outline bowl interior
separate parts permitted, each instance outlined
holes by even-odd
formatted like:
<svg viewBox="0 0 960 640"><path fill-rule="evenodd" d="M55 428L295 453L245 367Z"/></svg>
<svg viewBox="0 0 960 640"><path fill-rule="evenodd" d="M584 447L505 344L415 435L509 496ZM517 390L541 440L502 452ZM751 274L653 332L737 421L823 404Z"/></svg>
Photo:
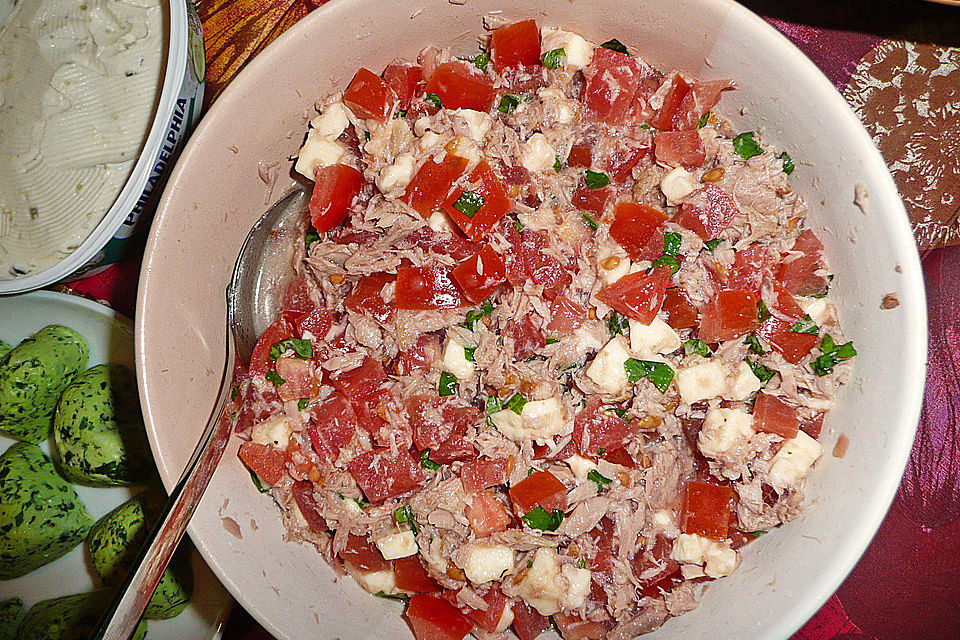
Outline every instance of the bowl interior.
<svg viewBox="0 0 960 640"><path fill-rule="evenodd" d="M761 130L765 139L789 149L798 166L791 181L811 207L810 223L824 240L845 331L858 348L855 375L827 420L823 443L829 453L841 432L852 442L844 458L825 457L808 483L810 509L794 522L748 546L741 567L733 576L712 585L697 611L673 620L649 638L683 637L761 639L787 638L828 598L862 553L884 515L901 477L919 413L925 356L925 307L919 263L906 216L882 159L844 101L812 63L760 19L729 0L687 0L679 10L675 0L472 1L461 5L439 0L334 0L300 22L254 60L220 97L190 141L171 178L151 232L140 284L137 319L137 361L144 412L158 466L168 487L176 481L211 410L220 382L224 344L224 290L243 237L262 211L290 185L290 156L300 147L314 100L345 86L360 65L378 71L396 56L412 58L427 44L452 45L456 53L475 53L483 16L536 17L541 25L563 26L599 43L615 36L660 69L680 68L705 79L734 78L740 89L725 96L721 110L744 130ZM285 542L273 500L256 492L238 459L233 441L190 527L195 543L234 596L279 638L336 637L357 639L409 637L398 604L366 596L350 578L338 580L312 547ZM854 186L859 182L870 196L862 209L854 205ZM880 301L888 292L899 295L900 306L881 312Z"/></svg>

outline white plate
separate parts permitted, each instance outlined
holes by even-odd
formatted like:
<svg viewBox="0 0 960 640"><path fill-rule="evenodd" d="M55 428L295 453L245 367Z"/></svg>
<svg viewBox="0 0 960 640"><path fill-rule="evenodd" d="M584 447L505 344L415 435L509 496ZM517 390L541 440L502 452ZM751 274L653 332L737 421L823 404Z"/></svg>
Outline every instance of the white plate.
<svg viewBox="0 0 960 640"><path fill-rule="evenodd" d="M132 322L103 305L76 296L46 291L39 291L23 295L0 298L0 339L14 346L43 327L53 323L62 324L75 330L87 340L90 348L89 366L108 362L121 363L134 370ZM164 621L149 621L147 638L158 640L205 640L218 637L231 603L229 595L198 554L194 552L193 562L195 582L193 598L185 611L175 618ZM20 578L0 582L0 601L14 597L22 599L27 607L40 600L94 590L95 573L86 556L84 544L80 544L62 557ZM74 486L93 519L98 519L131 497L136 491L126 487L108 488ZM5 451L15 440L0 435L0 450ZM49 454L49 442L40 445Z"/></svg>

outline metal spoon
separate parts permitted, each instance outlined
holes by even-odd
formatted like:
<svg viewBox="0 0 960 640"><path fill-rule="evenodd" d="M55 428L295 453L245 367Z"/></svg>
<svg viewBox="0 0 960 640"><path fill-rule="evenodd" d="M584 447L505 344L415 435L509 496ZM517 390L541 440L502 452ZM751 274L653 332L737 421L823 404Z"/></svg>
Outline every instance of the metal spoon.
<svg viewBox="0 0 960 640"><path fill-rule="evenodd" d="M298 244L296 239L304 237L309 222L306 215L308 196L302 189L297 189L269 208L252 228L242 245L226 295L227 301L226 359L222 382L211 417L185 470L171 493L160 520L145 541L130 569L126 580L102 618L98 630L91 640L126 640L132 635L220 460L230 436L230 422L222 419L224 406L230 393L236 359L248 362L258 338L280 313L286 285L292 278L294 253Z"/></svg>

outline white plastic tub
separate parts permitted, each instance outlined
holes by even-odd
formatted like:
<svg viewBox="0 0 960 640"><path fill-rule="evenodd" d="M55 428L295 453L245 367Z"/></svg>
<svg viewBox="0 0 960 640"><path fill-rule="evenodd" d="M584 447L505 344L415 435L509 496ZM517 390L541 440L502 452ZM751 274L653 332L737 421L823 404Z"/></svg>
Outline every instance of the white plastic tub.
<svg viewBox="0 0 960 640"><path fill-rule="evenodd" d="M188 132L199 119L203 96L205 62L203 38L200 22L190 0L171 0L167 5L169 24L168 51L159 104L146 141L132 172L119 195L102 220L74 252L50 268L15 278L0 277L0 295L34 290L65 279L91 275L118 261L124 256L141 224L149 220L159 194L156 187L161 186Z"/></svg>

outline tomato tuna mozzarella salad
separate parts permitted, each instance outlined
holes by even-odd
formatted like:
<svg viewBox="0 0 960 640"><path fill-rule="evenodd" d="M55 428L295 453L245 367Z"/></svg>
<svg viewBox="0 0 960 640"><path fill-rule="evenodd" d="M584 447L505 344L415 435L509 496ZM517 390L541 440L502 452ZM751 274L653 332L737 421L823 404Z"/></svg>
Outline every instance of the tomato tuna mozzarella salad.
<svg viewBox="0 0 960 640"><path fill-rule="evenodd" d="M614 39L598 46L577 35L528 20L492 29L480 54L467 60L430 46L412 63L396 61L379 74L360 68L344 91L319 101L295 169L314 182L310 208L312 228L302 242L298 279L287 290L284 312L261 338L233 400L241 459L280 506L291 538L313 543L337 571L350 573L371 594L408 601L405 615L417 640L517 637L532 640L554 624L565 640L634 638L695 607L701 585L735 570L740 546L800 513L805 478L823 453L819 429L856 350L842 339L819 238L805 226L806 206L787 181L794 161L750 132L739 132L713 110L731 81L699 81L681 72L661 74Z"/></svg>

